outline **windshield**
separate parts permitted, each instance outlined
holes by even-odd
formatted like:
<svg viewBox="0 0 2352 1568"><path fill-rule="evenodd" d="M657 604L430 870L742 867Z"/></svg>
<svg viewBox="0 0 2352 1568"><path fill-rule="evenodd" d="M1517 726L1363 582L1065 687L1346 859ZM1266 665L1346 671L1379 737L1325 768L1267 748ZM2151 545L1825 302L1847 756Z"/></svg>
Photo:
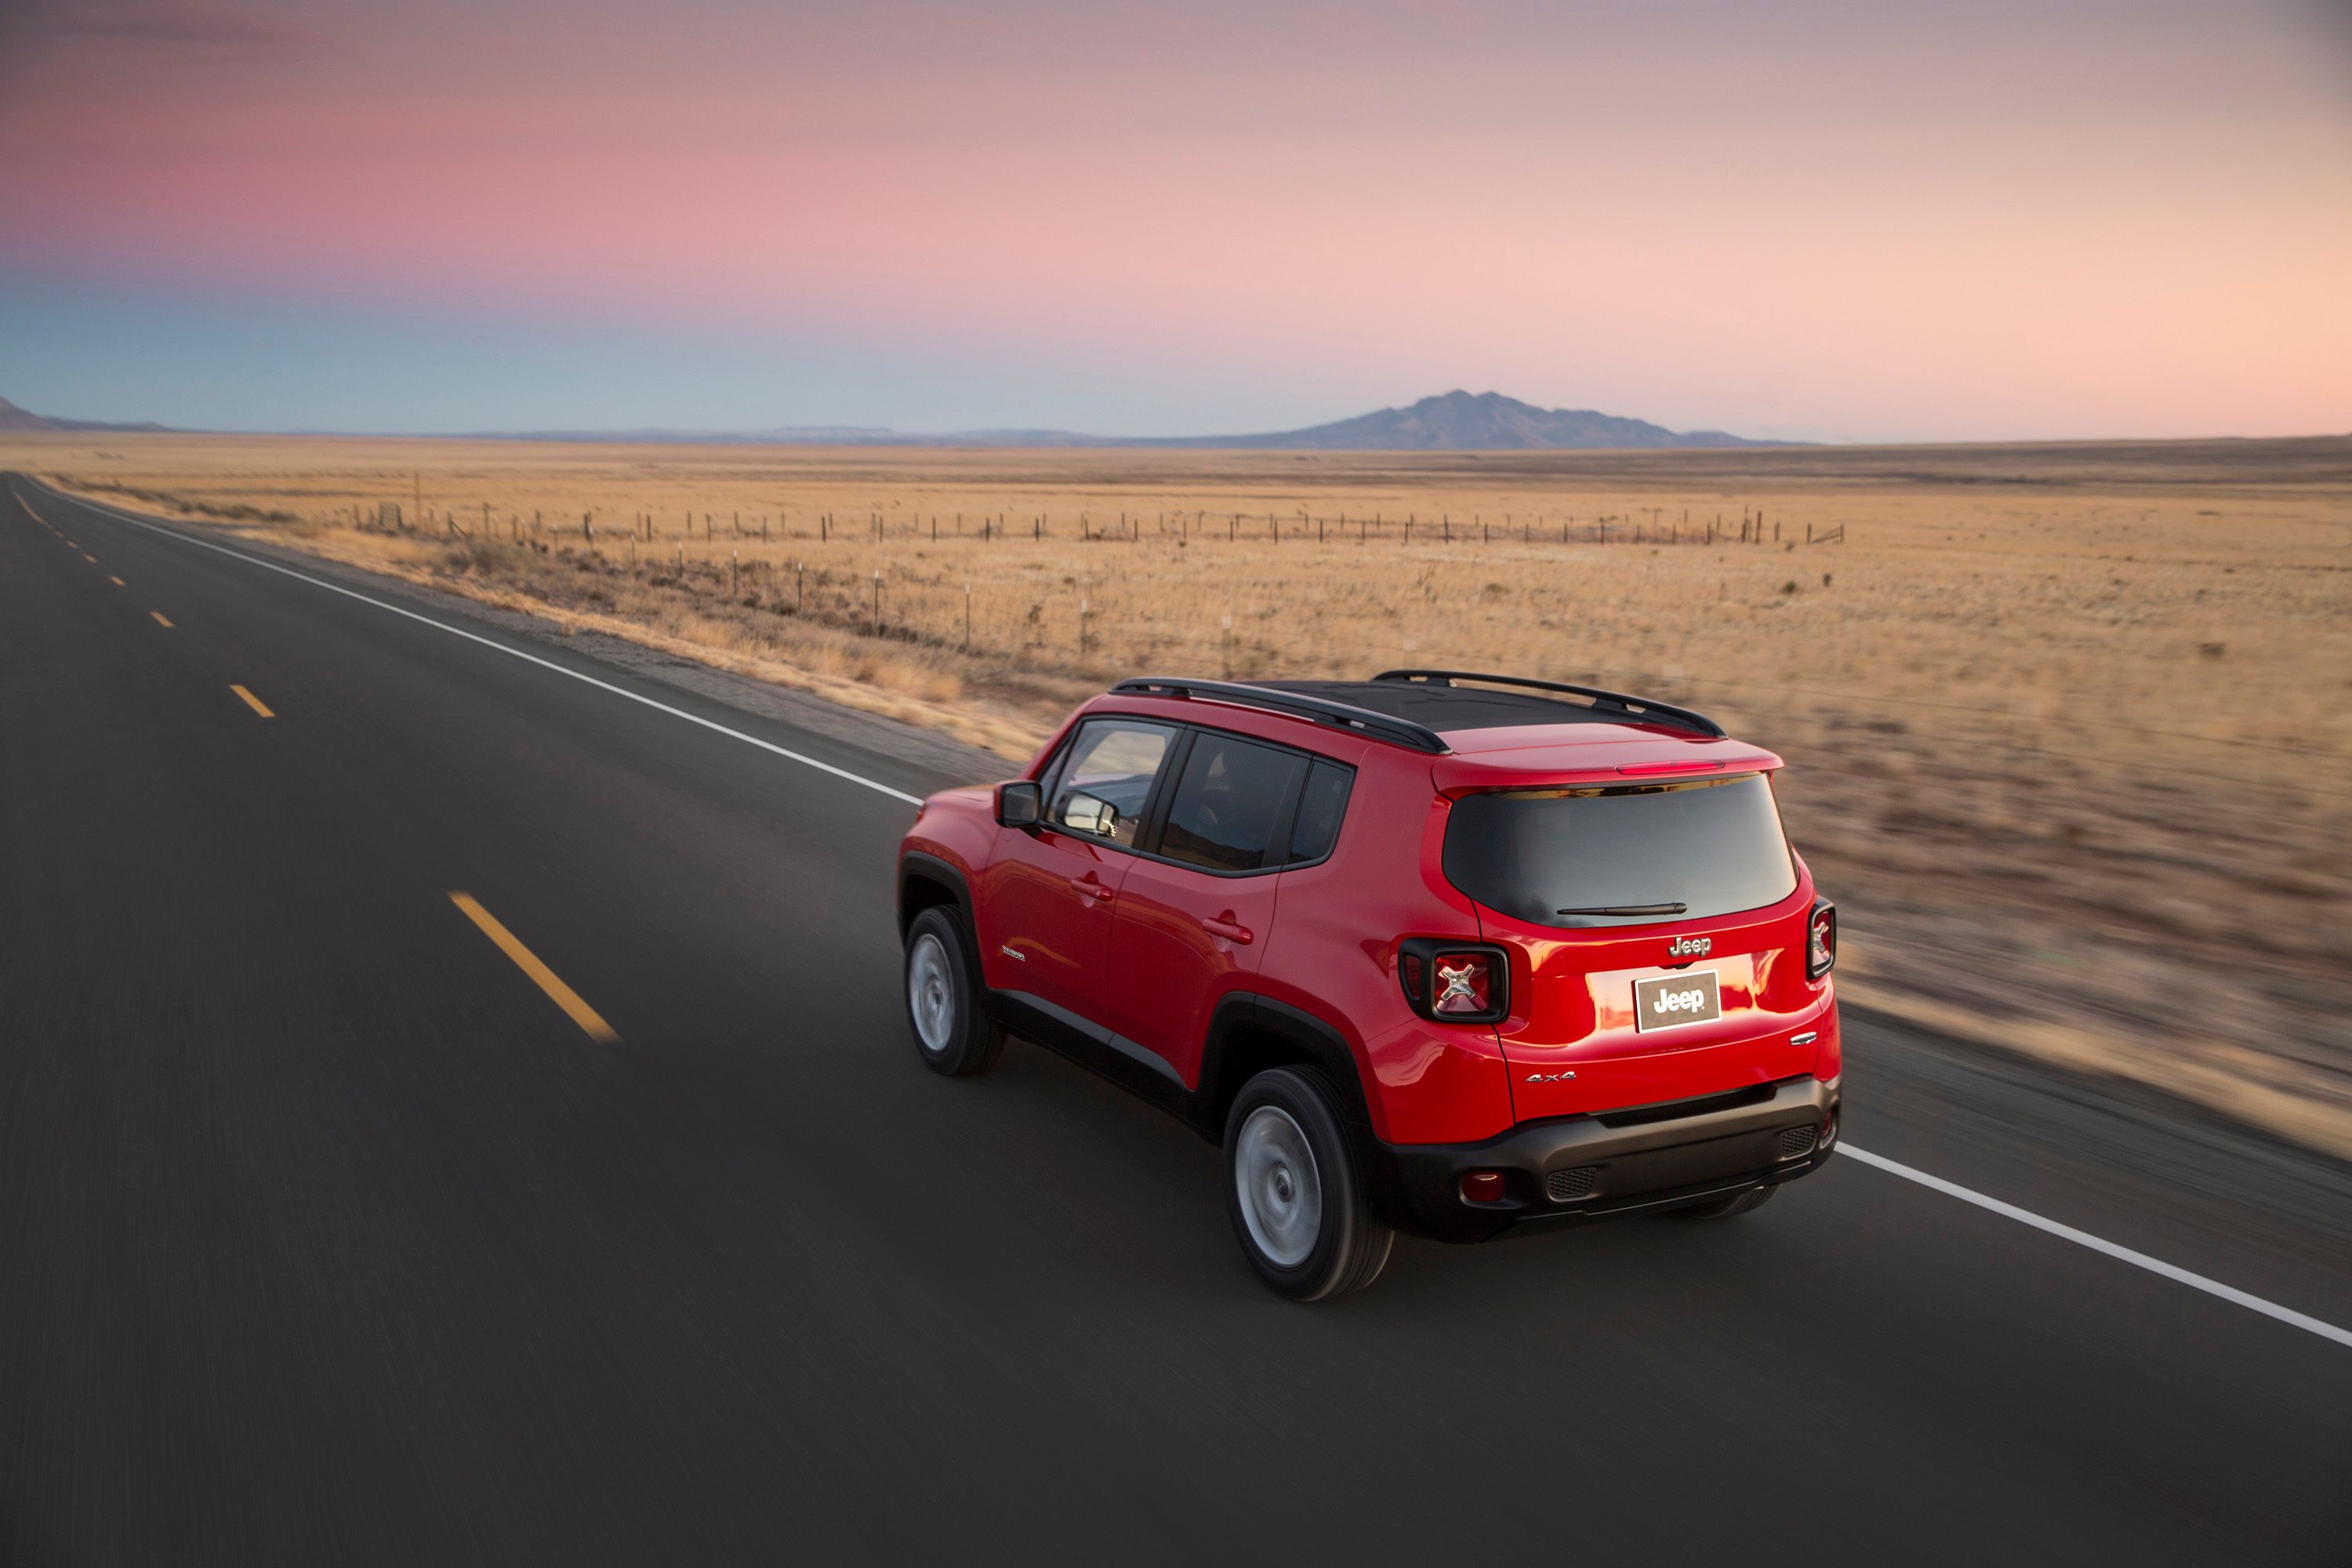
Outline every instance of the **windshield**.
<svg viewBox="0 0 2352 1568"><path fill-rule="evenodd" d="M1575 928L1626 925L1727 914L1772 904L1794 891L1797 878L1768 780L1759 773L1725 779L1645 785L1496 792L1465 795L1452 809L1444 851L1444 874L1456 888L1499 913L1537 924Z"/></svg>

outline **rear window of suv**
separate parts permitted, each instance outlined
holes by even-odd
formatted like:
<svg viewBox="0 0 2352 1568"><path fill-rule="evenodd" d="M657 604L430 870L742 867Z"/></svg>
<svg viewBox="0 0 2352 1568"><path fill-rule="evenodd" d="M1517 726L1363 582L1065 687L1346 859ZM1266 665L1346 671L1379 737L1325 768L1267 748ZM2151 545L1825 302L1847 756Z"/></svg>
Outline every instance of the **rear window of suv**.
<svg viewBox="0 0 2352 1568"><path fill-rule="evenodd" d="M1727 914L1772 905L1796 889L1796 873L1769 782L1761 773L1727 778L1655 784L1481 793L1462 797L1452 807L1444 852L1444 874L1457 889L1501 914L1536 924L1566 928L1622 926Z"/></svg>

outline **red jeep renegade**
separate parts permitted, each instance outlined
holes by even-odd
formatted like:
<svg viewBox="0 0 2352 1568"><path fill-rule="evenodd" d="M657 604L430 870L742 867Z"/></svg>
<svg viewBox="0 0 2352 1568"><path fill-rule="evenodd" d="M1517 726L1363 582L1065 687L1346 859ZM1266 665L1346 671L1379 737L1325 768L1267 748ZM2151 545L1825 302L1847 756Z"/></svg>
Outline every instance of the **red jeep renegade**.
<svg viewBox="0 0 2352 1568"><path fill-rule="evenodd" d="M1068 1054L1174 1112L1225 1151L1228 1207L1244 1253L1269 1286L1297 1300L1328 1299L1371 1282L1397 1230L1462 1242L1645 1209L1712 1219L1748 1212L1825 1161L1837 1135L1841 1053L1833 988L1836 918L1783 836L1770 778L1782 763L1689 710L1606 691L1491 675L1401 669L1360 681L1128 680L1078 710L1015 782L931 796L901 845L898 889L910 1022L923 1059L950 1076L983 1070L1012 1032Z"/></svg>

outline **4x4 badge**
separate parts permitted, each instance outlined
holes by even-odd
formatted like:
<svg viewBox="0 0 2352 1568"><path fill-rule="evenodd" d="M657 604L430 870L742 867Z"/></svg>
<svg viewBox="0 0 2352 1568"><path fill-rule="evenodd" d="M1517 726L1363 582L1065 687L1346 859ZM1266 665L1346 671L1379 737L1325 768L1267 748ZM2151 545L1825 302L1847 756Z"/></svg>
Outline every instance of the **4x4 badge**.
<svg viewBox="0 0 2352 1568"><path fill-rule="evenodd" d="M1684 957L1704 957L1711 952L1712 939L1708 937L1677 937L1671 941L1667 950L1670 956Z"/></svg>
<svg viewBox="0 0 2352 1568"><path fill-rule="evenodd" d="M1549 1074L1538 1072L1529 1074L1526 1081L1532 1082L1552 1082L1571 1080L1577 1078L1577 1073L1572 1070L1564 1070Z"/></svg>

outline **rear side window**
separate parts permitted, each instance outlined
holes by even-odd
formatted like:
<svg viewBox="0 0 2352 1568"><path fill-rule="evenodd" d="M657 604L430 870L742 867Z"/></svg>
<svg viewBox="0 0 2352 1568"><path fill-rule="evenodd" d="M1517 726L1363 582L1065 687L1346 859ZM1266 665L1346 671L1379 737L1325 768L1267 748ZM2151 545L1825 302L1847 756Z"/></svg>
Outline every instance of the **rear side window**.
<svg viewBox="0 0 2352 1568"><path fill-rule="evenodd" d="M1158 848L1164 857L1218 871L1245 871L1280 861L1268 853L1307 763L1298 753L1203 731L1197 734L1176 784Z"/></svg>
<svg viewBox="0 0 2352 1568"><path fill-rule="evenodd" d="M1354 777L1352 769L1320 760L1312 765L1289 842L1288 861L1293 864L1319 859L1329 854L1335 844Z"/></svg>
<svg viewBox="0 0 2352 1568"><path fill-rule="evenodd" d="M1654 785L1486 793L1464 796L1452 808L1444 852L1444 874L1457 889L1500 913L1536 924L1570 928L1631 925L1738 912L1774 903L1795 890L1796 874L1768 780L1759 773L1733 778Z"/></svg>
<svg viewBox="0 0 2352 1568"><path fill-rule="evenodd" d="M1045 818L1051 826L1133 847L1154 780L1176 737L1174 728L1131 721L1093 721L1082 726L1069 748L1052 789Z"/></svg>

